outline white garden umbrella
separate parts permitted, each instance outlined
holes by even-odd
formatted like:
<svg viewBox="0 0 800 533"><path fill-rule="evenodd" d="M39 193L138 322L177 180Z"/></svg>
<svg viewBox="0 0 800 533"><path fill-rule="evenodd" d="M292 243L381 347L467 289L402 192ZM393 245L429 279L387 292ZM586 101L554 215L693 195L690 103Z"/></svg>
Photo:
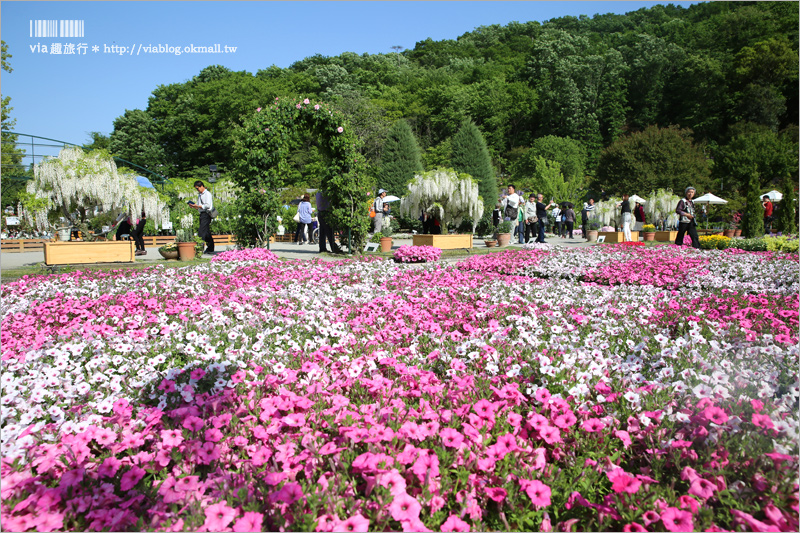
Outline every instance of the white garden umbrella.
<svg viewBox="0 0 800 533"><path fill-rule="evenodd" d="M728 201L720 198L710 193L706 193L706 194L700 197L692 199L693 203L698 204L724 204L728 203Z"/></svg>
<svg viewBox="0 0 800 533"><path fill-rule="evenodd" d="M388 196L384 197L383 202L386 203L398 201L400 200L400 198L396 196L392 195L386 195Z"/></svg>
<svg viewBox="0 0 800 533"><path fill-rule="evenodd" d="M632 202L637 203L644 204L648 201L646 199L642 198L637 195L633 195L629 197L629 201Z"/></svg>
<svg viewBox="0 0 800 533"><path fill-rule="evenodd" d="M763 199L763 196L767 196L769 197L771 201L781 201L783 196L782 193L776 190L773 190L761 196Z"/></svg>

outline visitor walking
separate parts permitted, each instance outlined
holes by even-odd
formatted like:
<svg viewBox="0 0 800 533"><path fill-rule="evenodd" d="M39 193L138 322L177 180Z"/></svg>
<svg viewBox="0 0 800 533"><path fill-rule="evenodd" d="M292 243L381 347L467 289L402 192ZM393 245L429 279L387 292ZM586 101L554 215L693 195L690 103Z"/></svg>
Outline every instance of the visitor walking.
<svg viewBox="0 0 800 533"><path fill-rule="evenodd" d="M762 205L764 208L764 225L765 233L771 233L770 225L773 220L773 214L774 208L769 196L765 194L762 198Z"/></svg>
<svg viewBox="0 0 800 533"><path fill-rule="evenodd" d="M510 221L512 226L512 236L518 224L518 212L520 205L520 196L515 192L515 188L513 185L509 185L507 189L507 195L503 200L504 215L505 219Z"/></svg>
<svg viewBox="0 0 800 533"><path fill-rule="evenodd" d="M502 218L502 204L499 202L497 202L496 206L492 213L492 223L495 230L500 223Z"/></svg>
<svg viewBox="0 0 800 533"><path fill-rule="evenodd" d="M198 193L198 202L190 204L190 207L199 211L199 226L198 235L206 242L206 248L203 254L214 255L214 243L212 234L210 229L211 219L211 212L213 209L213 200L210 191L206 189L201 179L194 182L194 187Z"/></svg>
<svg viewBox="0 0 800 533"><path fill-rule="evenodd" d="M306 193L298 206L298 210L299 220L295 236L295 240L298 245L306 244L312 230L311 228L312 218L312 208L310 202L310 196ZM309 233L305 233L307 229Z"/></svg>
<svg viewBox="0 0 800 533"><path fill-rule="evenodd" d="M566 210L563 214L564 220L564 224L566 227L563 231L565 235L568 231L570 241L574 239L573 234L574 224L576 220L576 215L573 209L572 204L566 204Z"/></svg>
<svg viewBox="0 0 800 533"><path fill-rule="evenodd" d="M146 252L143 238L144 228L146 221L146 216L144 210L142 210L140 217L137 221L135 227L131 230L131 234L134 240L136 249L135 254L136 256L146 255Z"/></svg>
<svg viewBox="0 0 800 533"><path fill-rule="evenodd" d="M384 215L384 205L383 198L387 195L387 191L383 189L379 189L378 195L374 201L373 209L375 213L374 222L374 233L378 233L382 232L383 221Z"/></svg>
<svg viewBox="0 0 800 533"><path fill-rule="evenodd" d="M545 243L545 226L547 222L547 210L551 208L555 204L552 202L546 205L543 202L543 194L539 193L537 196L536 209L536 215L538 219L538 237L536 242Z"/></svg>
<svg viewBox="0 0 800 533"><path fill-rule="evenodd" d="M630 226L632 218L631 209L629 201L629 196L627 193L623 193L622 197L623 199L621 203L617 204L617 207L621 207L623 236L623 242L630 242L632 239Z"/></svg>
<svg viewBox="0 0 800 533"><path fill-rule="evenodd" d="M117 229L115 236L115 240L120 241L130 236L131 232L131 220L127 213L123 212L120 213L115 222L115 226Z"/></svg>
<svg viewBox="0 0 800 533"><path fill-rule="evenodd" d="M683 245L684 236L688 233L691 239L693 248L701 249L696 229L695 209L692 201L695 191L695 187L687 187L685 191L685 197L679 201L676 207L676 212L679 216L678 234L675 243L677 245Z"/></svg>
<svg viewBox="0 0 800 533"><path fill-rule="evenodd" d="M636 222L634 228L635 231L642 231L643 227L646 222L646 219L644 209L640 202L636 202L636 206L634 209L634 217Z"/></svg>
<svg viewBox="0 0 800 533"><path fill-rule="evenodd" d="M521 207L518 211L518 220L517 230L518 242L523 245L526 241L526 237L527 233L526 224L525 209Z"/></svg>
<svg viewBox="0 0 800 533"><path fill-rule="evenodd" d="M588 223L590 218L594 218L594 212L595 206L593 198L589 198L587 203L585 203L581 212L582 224L582 231L584 239L588 241Z"/></svg>
<svg viewBox="0 0 800 533"><path fill-rule="evenodd" d="M557 236L562 236L561 227L562 229L561 220L562 212L559 206L557 205L551 210L551 215L553 218L553 233Z"/></svg>
<svg viewBox="0 0 800 533"><path fill-rule="evenodd" d="M531 242L531 236L535 239L537 232L537 226L538 218L536 214L536 199L532 193L525 205L525 218L526 222L525 233L525 242L527 243Z"/></svg>
<svg viewBox="0 0 800 533"><path fill-rule="evenodd" d="M320 191L316 193L317 217L319 225L319 253L327 252L326 241L330 247L332 252L339 253L338 247L334 241L333 230L330 218L330 203L327 197Z"/></svg>

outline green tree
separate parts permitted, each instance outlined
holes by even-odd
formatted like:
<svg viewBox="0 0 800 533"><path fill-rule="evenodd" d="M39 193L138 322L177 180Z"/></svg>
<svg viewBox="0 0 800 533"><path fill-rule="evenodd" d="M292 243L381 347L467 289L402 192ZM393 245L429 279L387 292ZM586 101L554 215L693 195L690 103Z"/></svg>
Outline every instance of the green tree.
<svg viewBox="0 0 800 533"><path fill-rule="evenodd" d="M748 176L746 192L746 204L742 221L742 233L745 238L754 238L763 236L764 232L764 210L761 202L759 173L751 167L748 169L743 169L742 172L747 172Z"/></svg>
<svg viewBox="0 0 800 533"><path fill-rule="evenodd" d="M641 132L637 132L620 138L602 152L599 161L594 188L602 189L611 194L620 194L624 192L644 196L655 190L662 189L683 190L687 184L692 184L700 190L708 189L709 183L709 168L707 159L701 150L693 144L691 130L676 127L660 128L652 126Z"/></svg>
<svg viewBox="0 0 800 533"><path fill-rule="evenodd" d="M464 120L459 130L453 137L451 141L452 149L452 163L455 170L459 172L471 175L479 184L479 193L483 200L484 208L482 213L490 213L497 202L498 196L497 182L484 138L477 126L470 120Z"/></svg>
<svg viewBox="0 0 800 533"><path fill-rule="evenodd" d="M9 133L15 126L16 120L11 118L11 112L14 108L10 106L11 97L6 96L0 96L2 109L0 125L3 131L0 135L2 142L0 149L0 168L2 168L2 182L0 186L2 193L2 207L9 206L16 206L25 190L26 177L31 176L32 172L24 167L22 162L26 152L17 146L18 135ZM8 53L7 45L3 40L1 44L2 69L10 74L13 70L8 60L13 56Z"/></svg>
<svg viewBox="0 0 800 533"><path fill-rule="evenodd" d="M749 186L750 179L754 174L760 188L775 187L786 178L792 176L796 178L798 166L798 146L789 133L781 135L775 132L767 126L750 123L737 124L732 130L732 139L725 145L721 146L715 150L715 163L712 176L719 182L719 189L734 189L745 191Z"/></svg>
<svg viewBox="0 0 800 533"><path fill-rule="evenodd" d="M518 175L534 172L536 158L540 157L546 160L558 162L565 179L569 181L577 180L579 182L583 182L586 171L586 151L581 143L568 137L561 137L550 135L535 139L530 149L526 151L516 160L514 172L511 174Z"/></svg>
<svg viewBox="0 0 800 533"><path fill-rule="evenodd" d="M411 129L407 122L402 119L395 122L390 130L385 144L377 177L377 186L400 196L405 196L408 184L413 179L415 174L421 173L424 169L421 160L419 147Z"/></svg>
<svg viewBox="0 0 800 533"><path fill-rule="evenodd" d="M796 179L787 177L783 180L781 190L783 196L778 209L776 224L777 229L786 234L797 234L798 226L797 211L796 213L797 195L795 189L798 183Z"/></svg>
<svg viewBox="0 0 800 533"><path fill-rule="evenodd" d="M169 167L167 158L160 141L159 126L148 111L136 110L125 110L125 114L113 121L114 130L109 139L109 151L114 154L126 160L155 172L165 173L170 177L177 177L175 167Z"/></svg>

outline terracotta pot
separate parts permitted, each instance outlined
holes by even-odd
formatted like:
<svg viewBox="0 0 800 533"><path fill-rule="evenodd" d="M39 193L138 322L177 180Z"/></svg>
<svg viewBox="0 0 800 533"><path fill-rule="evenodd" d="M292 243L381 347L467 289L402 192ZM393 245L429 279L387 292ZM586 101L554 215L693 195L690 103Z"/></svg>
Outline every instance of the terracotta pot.
<svg viewBox="0 0 800 533"><path fill-rule="evenodd" d="M196 244L193 240L192 242L183 242L177 243L180 261L189 261L195 259L196 249Z"/></svg>
<svg viewBox="0 0 800 533"><path fill-rule="evenodd" d="M646 232L643 234L644 240L645 241L654 241L655 239L655 232Z"/></svg>
<svg viewBox="0 0 800 533"><path fill-rule="evenodd" d="M497 241L495 240L485 240L485 245L488 247L493 247L497 246Z"/></svg>
<svg viewBox="0 0 800 533"><path fill-rule="evenodd" d="M588 230L587 233L588 241L591 242L596 242L598 235L598 231L596 230Z"/></svg>
<svg viewBox="0 0 800 533"><path fill-rule="evenodd" d="M380 244L381 252L390 252L392 247L392 238L390 237L384 237L380 238Z"/></svg>
<svg viewBox="0 0 800 533"><path fill-rule="evenodd" d="M497 243L499 247L509 246L507 245L509 244L511 237L511 233L501 233L497 235Z"/></svg>
<svg viewBox="0 0 800 533"><path fill-rule="evenodd" d="M737 229L734 230L734 237L738 237L741 236L742 230L737 228Z"/></svg>
<svg viewBox="0 0 800 533"><path fill-rule="evenodd" d="M171 260L177 260L179 257L179 252L178 250L168 251L163 251L159 248L159 252L164 259Z"/></svg>
<svg viewBox="0 0 800 533"><path fill-rule="evenodd" d="M735 230L731 229L727 230L724 230L723 234L724 236L729 238L733 238L735 234Z"/></svg>

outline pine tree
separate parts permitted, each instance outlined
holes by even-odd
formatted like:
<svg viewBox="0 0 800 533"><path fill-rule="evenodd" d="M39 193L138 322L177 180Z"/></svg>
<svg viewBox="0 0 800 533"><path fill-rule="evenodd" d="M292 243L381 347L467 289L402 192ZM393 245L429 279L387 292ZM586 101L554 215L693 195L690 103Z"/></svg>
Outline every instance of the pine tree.
<svg viewBox="0 0 800 533"><path fill-rule="evenodd" d="M459 130L452 138L452 164L454 169L459 172L469 174L479 183L479 193L483 200L485 214L492 212L498 197L497 183L485 140L477 126L467 118L462 124Z"/></svg>
<svg viewBox="0 0 800 533"><path fill-rule="evenodd" d="M749 177L747 184L746 205L744 215L742 222L742 233L744 237L751 238L758 238L764 236L764 223L763 219L764 213L764 209L761 202L759 176L757 172L751 171Z"/></svg>
<svg viewBox="0 0 800 533"><path fill-rule="evenodd" d="M776 227L784 234L796 234L798 228L796 210L796 202L797 198L794 187L796 182L791 177L787 177L783 181L782 191L783 195L777 215Z"/></svg>
<svg viewBox="0 0 800 533"><path fill-rule="evenodd" d="M415 174L422 173L424 169L421 160L420 150L417 142L409 125L404 119L399 119L391 128L383 148L382 158L377 179L377 186L386 190L391 194L399 196L405 196L409 182L413 179Z"/></svg>

